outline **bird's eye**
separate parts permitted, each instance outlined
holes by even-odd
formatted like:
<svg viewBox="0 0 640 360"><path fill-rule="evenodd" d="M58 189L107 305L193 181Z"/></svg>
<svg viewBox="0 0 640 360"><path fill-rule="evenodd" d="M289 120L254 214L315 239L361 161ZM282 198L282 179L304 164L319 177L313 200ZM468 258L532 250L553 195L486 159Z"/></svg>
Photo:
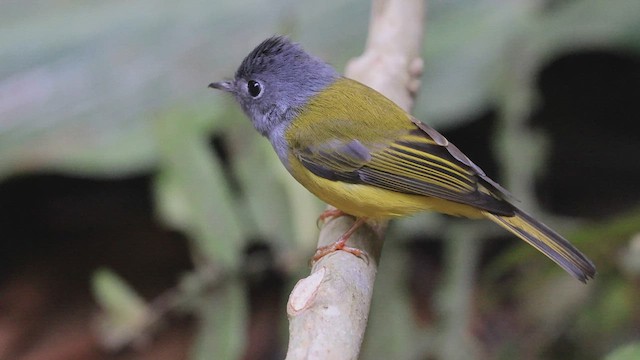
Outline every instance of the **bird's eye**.
<svg viewBox="0 0 640 360"><path fill-rule="evenodd" d="M256 98L262 93L262 87L260 83L254 80L250 80L247 84L248 93L253 97Z"/></svg>

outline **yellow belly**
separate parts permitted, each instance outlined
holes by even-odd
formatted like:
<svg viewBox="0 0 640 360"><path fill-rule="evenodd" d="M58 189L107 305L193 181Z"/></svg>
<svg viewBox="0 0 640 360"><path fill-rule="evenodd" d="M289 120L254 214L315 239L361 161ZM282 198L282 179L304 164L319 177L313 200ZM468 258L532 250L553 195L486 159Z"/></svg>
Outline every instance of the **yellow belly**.
<svg viewBox="0 0 640 360"><path fill-rule="evenodd" d="M302 185L319 198L325 202L349 214L359 217L365 217L375 219L381 219L404 216L423 211L434 211L456 216L462 216L472 218L483 218L481 211L473 207L466 205L442 199L418 195L413 195L387 190L373 186L333 181L317 176L309 171L295 158L290 158L292 174Z"/></svg>

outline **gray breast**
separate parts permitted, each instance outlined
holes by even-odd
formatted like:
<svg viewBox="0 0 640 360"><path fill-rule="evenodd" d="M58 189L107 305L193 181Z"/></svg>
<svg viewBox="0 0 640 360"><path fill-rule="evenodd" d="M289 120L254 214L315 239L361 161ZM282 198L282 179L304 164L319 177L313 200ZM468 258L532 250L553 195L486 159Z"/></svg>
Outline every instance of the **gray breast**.
<svg viewBox="0 0 640 360"><path fill-rule="evenodd" d="M288 171L291 172L291 168L289 162L288 156L289 152L289 147L286 142L285 137L285 132L287 128L287 122L282 122L272 129L268 136L271 143L279 158Z"/></svg>

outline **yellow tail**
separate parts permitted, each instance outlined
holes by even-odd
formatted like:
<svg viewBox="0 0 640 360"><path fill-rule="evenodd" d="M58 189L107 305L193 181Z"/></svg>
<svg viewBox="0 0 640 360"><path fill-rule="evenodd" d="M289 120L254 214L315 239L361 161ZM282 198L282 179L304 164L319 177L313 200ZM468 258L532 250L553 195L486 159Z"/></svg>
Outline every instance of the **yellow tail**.
<svg viewBox="0 0 640 360"><path fill-rule="evenodd" d="M589 278L593 278L596 272L594 264L564 238L548 227L519 209L515 209L515 215L510 217L497 215L484 211L483 213L486 217L511 232L531 245L543 253L573 276L582 282L586 282Z"/></svg>

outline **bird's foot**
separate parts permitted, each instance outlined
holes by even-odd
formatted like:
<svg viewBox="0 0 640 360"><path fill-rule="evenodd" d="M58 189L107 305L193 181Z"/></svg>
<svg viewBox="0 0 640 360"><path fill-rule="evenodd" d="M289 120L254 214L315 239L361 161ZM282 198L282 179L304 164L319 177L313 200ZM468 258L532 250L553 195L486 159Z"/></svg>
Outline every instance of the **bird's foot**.
<svg viewBox="0 0 640 360"><path fill-rule="evenodd" d="M368 255L362 250L352 247L346 246L346 243L354 232L366 222L366 218L358 218L348 230L334 243L318 248L311 261L315 262L327 255L340 250L348 252L362 259L368 263L369 261ZM345 214L339 210L340 214L326 216L343 216ZM324 215L327 211L321 215Z"/></svg>

